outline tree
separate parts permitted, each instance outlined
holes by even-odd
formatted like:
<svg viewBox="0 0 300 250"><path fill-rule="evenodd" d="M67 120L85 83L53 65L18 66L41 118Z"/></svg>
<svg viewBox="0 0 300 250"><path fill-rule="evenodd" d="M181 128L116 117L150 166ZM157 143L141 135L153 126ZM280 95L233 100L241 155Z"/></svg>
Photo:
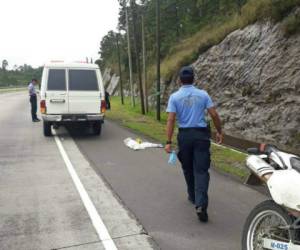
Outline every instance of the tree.
<svg viewBox="0 0 300 250"><path fill-rule="evenodd" d="M35 78L40 79L42 74L42 67L37 68L33 68L32 66L26 64L21 66L14 65L12 70L11 68L11 70L7 68L8 63L3 60L2 63L3 65L0 66L0 87L4 87L15 86L15 87L22 86L26 85L32 78ZM2 66L4 66L5 70L2 70Z"/></svg>
<svg viewBox="0 0 300 250"><path fill-rule="evenodd" d="M134 50L136 62L137 72L139 86L140 98L141 108L141 112L144 116L145 112L145 110L144 95L142 81L141 71L140 54L140 48L137 44L141 44L137 42L140 41L137 34L137 20L138 16L137 12L137 8L135 0L131 0L132 15L133 27L133 32L134 40L133 38L134 44Z"/></svg>
<svg viewBox="0 0 300 250"><path fill-rule="evenodd" d="M127 48L128 56L129 74L130 87L131 97L131 103L134 108L135 104L135 96L133 82L133 76L132 61L131 44L129 21L129 13L128 8L125 3L125 8L126 24L126 28L127 36L126 34L127 40Z"/></svg>
<svg viewBox="0 0 300 250"><path fill-rule="evenodd" d="M8 66L8 62L5 58L2 62L2 67L3 71L7 71L6 70Z"/></svg>
<svg viewBox="0 0 300 250"><path fill-rule="evenodd" d="M143 74L143 80L144 94L145 110L147 114L149 111L148 97L147 80L147 73L146 60L146 56L145 33L145 32L144 14L143 12L141 17L142 19L142 50Z"/></svg>
<svg viewBox="0 0 300 250"><path fill-rule="evenodd" d="M123 83L122 75L121 58L119 42L119 35L117 32L116 37L116 43L118 58L119 74L120 89L121 103L123 106L124 104L124 100Z"/></svg>
<svg viewBox="0 0 300 250"><path fill-rule="evenodd" d="M156 117L159 122L161 119L161 112L160 107L161 103L160 96L161 96L160 89L160 55L161 57L160 51L160 47L161 43L160 38L160 0L156 0L156 37L157 55L157 84L156 89L157 93L156 110Z"/></svg>
<svg viewBox="0 0 300 250"><path fill-rule="evenodd" d="M118 29L120 33L119 48L122 55L121 60L123 78L131 79L136 78L139 87L140 82L142 67L144 78L142 82L145 82L145 60L147 63L148 72L149 83L149 87L154 84L155 70L155 66L158 58L162 59L167 57L181 48L177 44L182 40L188 38L210 23L221 23L229 17L241 12L242 7L248 0L160 0L160 11L161 15L160 28L160 54L158 57L158 47L156 41L157 37L156 33L157 27L156 13L157 9L157 0L118 0L120 5ZM117 51L115 45L115 32L111 31L102 39L100 46L100 63L102 70L107 67L112 68L113 72L119 72ZM141 94L146 91L145 84L138 88ZM146 48L143 54L143 68L141 62L142 47ZM129 89L131 85L124 81L124 89ZM144 29L142 33L141 26L144 22ZM162 79L167 83L171 79ZM143 23L141 16L143 12Z"/></svg>

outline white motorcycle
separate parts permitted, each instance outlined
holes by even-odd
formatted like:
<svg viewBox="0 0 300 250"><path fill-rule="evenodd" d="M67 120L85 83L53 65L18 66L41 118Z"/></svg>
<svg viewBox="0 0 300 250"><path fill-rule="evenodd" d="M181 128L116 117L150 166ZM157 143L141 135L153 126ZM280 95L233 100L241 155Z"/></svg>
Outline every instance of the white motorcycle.
<svg viewBox="0 0 300 250"><path fill-rule="evenodd" d="M280 151L276 147L269 145L261 145L260 148L247 149L250 155L247 159L247 167L252 171L247 183L253 185L264 184L268 187L272 200L267 200L261 203L254 208L248 217L244 226L242 241L242 250L300 250L300 157Z"/></svg>

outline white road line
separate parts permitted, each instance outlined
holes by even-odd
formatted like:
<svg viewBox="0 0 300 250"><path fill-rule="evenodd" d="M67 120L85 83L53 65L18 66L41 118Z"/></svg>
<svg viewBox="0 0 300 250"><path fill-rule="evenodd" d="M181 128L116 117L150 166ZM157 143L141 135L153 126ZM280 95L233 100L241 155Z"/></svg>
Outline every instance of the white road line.
<svg viewBox="0 0 300 250"><path fill-rule="evenodd" d="M84 205L89 215L93 225L103 245L106 250L118 250L108 231L103 221L97 211L88 194L80 180L67 154L58 136L54 135L55 140L62 157L65 163L79 194Z"/></svg>
<svg viewBox="0 0 300 250"><path fill-rule="evenodd" d="M213 145L226 149L230 150L237 153L245 155L249 155L248 154L234 149L226 146L222 145L212 142Z"/></svg>

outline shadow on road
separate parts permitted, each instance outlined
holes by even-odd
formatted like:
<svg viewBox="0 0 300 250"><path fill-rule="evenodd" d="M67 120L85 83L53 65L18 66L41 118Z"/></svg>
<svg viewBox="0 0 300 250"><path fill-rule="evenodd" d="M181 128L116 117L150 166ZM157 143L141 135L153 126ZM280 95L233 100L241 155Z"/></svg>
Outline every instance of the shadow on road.
<svg viewBox="0 0 300 250"><path fill-rule="evenodd" d="M98 139L100 137L94 135L92 129L83 124L73 124L71 125L65 125L55 129L56 133L61 136L71 136L74 138L78 139L83 138L87 138L91 139L94 138Z"/></svg>

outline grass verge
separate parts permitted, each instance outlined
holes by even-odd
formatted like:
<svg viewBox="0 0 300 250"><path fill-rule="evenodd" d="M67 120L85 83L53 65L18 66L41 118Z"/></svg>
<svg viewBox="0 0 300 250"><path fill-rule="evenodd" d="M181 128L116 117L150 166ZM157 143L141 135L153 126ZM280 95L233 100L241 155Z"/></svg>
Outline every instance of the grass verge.
<svg viewBox="0 0 300 250"><path fill-rule="evenodd" d="M165 143L166 139L165 130L166 126L167 114L163 111L161 122L155 121L155 112L151 112L144 116L140 114L140 109L138 105L136 107L132 107L129 99L125 99L125 105L121 105L120 98L116 97L112 97L111 102L112 110L106 113L107 118L116 121L122 125L148 137L149 137L161 143ZM224 173L229 174L242 180L247 176L248 172L244 166L245 164L246 154L236 152L228 148L220 147L213 144L211 149L213 165L216 169ZM176 142L175 137L172 141Z"/></svg>
<svg viewBox="0 0 300 250"><path fill-rule="evenodd" d="M17 87L19 88L0 88L0 94L10 92L23 91L27 89L26 87L20 87L22 88Z"/></svg>

